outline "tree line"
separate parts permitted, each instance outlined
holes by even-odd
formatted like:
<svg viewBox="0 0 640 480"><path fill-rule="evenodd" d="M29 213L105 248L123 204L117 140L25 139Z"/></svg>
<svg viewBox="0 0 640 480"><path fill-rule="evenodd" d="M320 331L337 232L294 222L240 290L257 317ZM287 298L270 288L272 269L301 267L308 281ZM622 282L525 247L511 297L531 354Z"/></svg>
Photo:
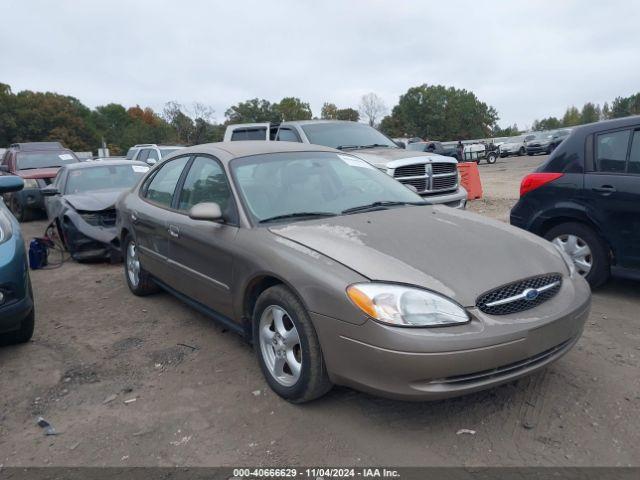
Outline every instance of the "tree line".
<svg viewBox="0 0 640 480"><path fill-rule="evenodd" d="M306 120L315 118L309 104L296 97L286 97L277 102L256 98L237 103L224 112L224 123L217 123L214 109L202 103L184 105L173 101L167 102L161 112L138 106L126 107L114 102L91 109L74 97L48 92L35 92L27 90L14 93L8 85L0 83L0 147L17 142L40 141L59 141L75 151L95 151L104 143L113 155L124 154L130 146L138 143L179 144L189 145L221 141L227 124L240 123L278 122L289 120ZM348 106L338 107L335 103L324 102L319 119L365 121L392 137L418 137L435 140L457 140L516 135L520 132L516 124L502 129L498 126L499 115L495 108L480 101L472 91L439 85L422 85L410 88L399 99L398 104L389 111L380 97L374 93L363 95L357 108ZM581 110L569 107L562 119L551 117L534 121L533 130L552 129L592 122L601 119L640 114L640 93L627 97L618 97L611 104L597 105L588 102Z"/></svg>

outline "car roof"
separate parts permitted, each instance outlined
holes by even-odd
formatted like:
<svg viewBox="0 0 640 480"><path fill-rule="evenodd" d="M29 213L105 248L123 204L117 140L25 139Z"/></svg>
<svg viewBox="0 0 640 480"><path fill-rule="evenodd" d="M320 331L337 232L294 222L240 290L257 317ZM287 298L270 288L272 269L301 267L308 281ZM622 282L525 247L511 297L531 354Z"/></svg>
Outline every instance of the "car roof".
<svg viewBox="0 0 640 480"><path fill-rule="evenodd" d="M93 161L81 162L64 165L63 168L70 170L75 170L95 167L104 166L132 165L150 167L146 163L142 162L123 159L124 160L107 160Z"/></svg>
<svg viewBox="0 0 640 480"><path fill-rule="evenodd" d="M10 148L20 151L27 151L50 150L69 150L60 144L62 143L56 142L27 142L23 143L15 143L10 145Z"/></svg>
<svg viewBox="0 0 640 480"><path fill-rule="evenodd" d="M575 132L586 135L595 132L608 129L612 129L630 127L640 124L640 115L635 115L626 117L607 120L597 122L573 127L573 131L571 133Z"/></svg>
<svg viewBox="0 0 640 480"><path fill-rule="evenodd" d="M281 122L281 125L293 124L302 125L316 124L335 123L343 123L356 124L360 124L364 126L368 126L368 124L346 120L319 119L313 120L307 120L285 121Z"/></svg>
<svg viewBox="0 0 640 480"><path fill-rule="evenodd" d="M242 141L222 142L198 145L184 149L174 153L170 158L191 153L195 154L202 153L214 155L221 160L228 161L234 158L256 155L274 153L299 152L325 152L340 153L340 151L333 148L310 144L295 142L252 140Z"/></svg>

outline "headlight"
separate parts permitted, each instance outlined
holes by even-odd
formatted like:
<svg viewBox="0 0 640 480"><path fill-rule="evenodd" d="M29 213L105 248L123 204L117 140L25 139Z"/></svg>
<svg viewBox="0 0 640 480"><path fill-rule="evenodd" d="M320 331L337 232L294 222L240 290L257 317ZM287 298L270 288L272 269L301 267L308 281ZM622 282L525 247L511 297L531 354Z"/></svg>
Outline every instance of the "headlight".
<svg viewBox="0 0 640 480"><path fill-rule="evenodd" d="M0 208L0 244L4 243L11 238L12 232L12 224L10 219L7 215L5 210Z"/></svg>
<svg viewBox="0 0 640 480"><path fill-rule="evenodd" d="M377 283L362 283L351 285L347 290L347 294L353 303L369 316L381 322L395 326L428 327L461 324L467 323L469 319L467 312L460 306L448 299L435 293L417 288L391 284Z"/></svg>
<svg viewBox="0 0 640 480"><path fill-rule="evenodd" d="M39 187L38 183L36 179L24 179L24 189L38 189Z"/></svg>
<svg viewBox="0 0 640 480"><path fill-rule="evenodd" d="M569 277L573 277L576 272L575 264L574 263L571 257L567 254L563 248L555 243L552 244L556 247L556 248L560 254L560 255L563 259L569 271Z"/></svg>

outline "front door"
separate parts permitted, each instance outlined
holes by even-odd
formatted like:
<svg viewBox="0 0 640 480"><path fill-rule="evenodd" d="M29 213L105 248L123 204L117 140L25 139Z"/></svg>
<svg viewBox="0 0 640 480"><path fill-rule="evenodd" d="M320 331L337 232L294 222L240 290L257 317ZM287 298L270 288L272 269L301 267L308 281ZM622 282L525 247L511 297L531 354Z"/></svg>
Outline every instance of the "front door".
<svg viewBox="0 0 640 480"><path fill-rule="evenodd" d="M139 253L140 260L145 269L160 280L170 285L174 283L171 269L168 264L169 246L169 237L168 222L176 213L171 211L175 191L184 169L190 157L186 156L174 159L164 164L147 182L141 190L141 197L133 202L130 214Z"/></svg>
<svg viewBox="0 0 640 480"><path fill-rule="evenodd" d="M640 125L634 129L625 129L600 133L595 136L594 155L594 171L585 174L585 190L592 208L600 218L598 220L604 226L603 233L609 240L614 251L617 265L624 268L640 269Z"/></svg>
<svg viewBox="0 0 640 480"><path fill-rule="evenodd" d="M196 156L193 161L185 177L180 194L177 196L174 208L181 213L174 218L169 226L170 234L169 258L172 265L180 279L182 286L181 291L191 298L225 316L232 317L233 311L231 291L233 267L233 243L238 231L237 211L224 169L216 159L206 156ZM194 205L205 202L213 202L218 203L225 219L219 223L208 221L193 220L187 214Z"/></svg>

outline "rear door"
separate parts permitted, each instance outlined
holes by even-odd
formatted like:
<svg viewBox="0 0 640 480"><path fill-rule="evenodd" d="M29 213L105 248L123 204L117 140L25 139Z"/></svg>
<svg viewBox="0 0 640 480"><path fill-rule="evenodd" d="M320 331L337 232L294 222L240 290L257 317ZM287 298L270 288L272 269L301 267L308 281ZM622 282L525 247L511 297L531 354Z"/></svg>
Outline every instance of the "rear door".
<svg viewBox="0 0 640 480"><path fill-rule="evenodd" d="M233 317L231 290L233 266L233 243L238 231L238 214L225 171L219 161L213 157L200 155L195 157L184 179L180 194L176 196L174 207L180 214L175 217L169 226L171 233L169 251L169 258L186 295L204 305L227 317ZM203 202L214 202L219 204L225 220L221 223L193 220L187 214L194 205Z"/></svg>
<svg viewBox="0 0 640 480"><path fill-rule="evenodd" d="M591 208L599 218L604 235L608 238L614 251L617 265L626 268L640 269L640 124L634 128L628 128L601 132L593 136L594 161L590 171L585 174L585 190Z"/></svg>
<svg viewBox="0 0 640 480"><path fill-rule="evenodd" d="M140 191L140 198L133 206L130 213L141 262L146 270L170 286L175 286L171 268L168 263L169 247L169 233L168 226L173 217L178 215L172 208L174 195L190 156L174 158L163 165L149 178L145 182Z"/></svg>

